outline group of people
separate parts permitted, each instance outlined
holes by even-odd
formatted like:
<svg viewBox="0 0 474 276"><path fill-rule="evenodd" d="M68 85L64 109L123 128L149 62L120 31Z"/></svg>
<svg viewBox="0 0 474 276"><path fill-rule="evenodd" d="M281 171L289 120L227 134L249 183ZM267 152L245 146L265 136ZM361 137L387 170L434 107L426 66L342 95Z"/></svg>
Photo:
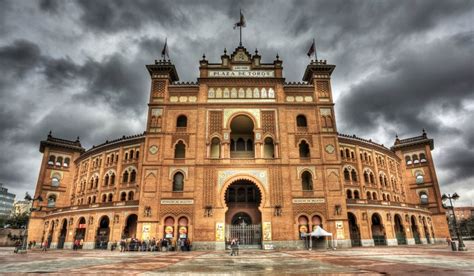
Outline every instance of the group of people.
<svg viewBox="0 0 474 276"><path fill-rule="evenodd" d="M120 240L120 252L129 251L164 251L162 252L171 251L190 251L192 246L190 239L186 238L174 239L163 238L158 240L153 237L150 241L149 239L141 241L135 238L125 239ZM111 245L111 250L115 250L114 244Z"/></svg>
<svg viewBox="0 0 474 276"><path fill-rule="evenodd" d="M75 250L82 249L83 245L83 239L75 239L73 243L73 250Z"/></svg>

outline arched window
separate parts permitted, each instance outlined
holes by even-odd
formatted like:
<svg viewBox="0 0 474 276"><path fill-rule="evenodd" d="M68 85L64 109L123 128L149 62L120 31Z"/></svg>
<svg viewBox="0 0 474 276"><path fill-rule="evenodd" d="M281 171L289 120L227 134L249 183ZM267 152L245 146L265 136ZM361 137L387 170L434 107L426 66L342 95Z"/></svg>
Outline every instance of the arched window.
<svg viewBox="0 0 474 276"><path fill-rule="evenodd" d="M347 199L352 199L352 191L351 190L347 190L346 193Z"/></svg>
<svg viewBox="0 0 474 276"><path fill-rule="evenodd" d="M421 192L419 195L420 200L420 204L428 204L428 196L425 192Z"/></svg>
<svg viewBox="0 0 474 276"><path fill-rule="evenodd" d="M91 204L91 199L92 201L91 197L88 197L88 204Z"/></svg>
<svg viewBox="0 0 474 276"><path fill-rule="evenodd" d="M418 171L415 173L416 179L416 183L419 184L423 184L424 182L424 177L422 172Z"/></svg>
<svg viewBox="0 0 474 276"><path fill-rule="evenodd" d="M313 190L313 186L312 177L311 173L307 171L304 171L301 176L302 188L305 191L309 191Z"/></svg>
<svg viewBox="0 0 474 276"><path fill-rule="evenodd" d="M98 186L99 179L97 175L94 180L94 187L97 188Z"/></svg>
<svg viewBox="0 0 474 276"><path fill-rule="evenodd" d="M309 158L310 156L310 151L309 144L304 140L300 142L299 147L299 156L302 158Z"/></svg>
<svg viewBox="0 0 474 276"><path fill-rule="evenodd" d="M173 192L178 192L183 191L184 185L184 175L180 172L178 172L174 174L173 179Z"/></svg>
<svg viewBox="0 0 474 276"><path fill-rule="evenodd" d="M413 156L412 154L413 164L418 164L419 162L418 156L415 154Z"/></svg>
<svg viewBox="0 0 474 276"><path fill-rule="evenodd" d="M110 179L110 185L114 185L115 183L115 174L113 174L115 173L111 174Z"/></svg>
<svg viewBox="0 0 474 276"><path fill-rule="evenodd" d="M127 183L128 181L129 175L128 171L126 171L123 173L123 177L122 181L123 183Z"/></svg>
<svg viewBox="0 0 474 276"><path fill-rule="evenodd" d="M371 200L372 198L371 193L369 190L366 195L368 200Z"/></svg>
<svg viewBox="0 0 474 276"><path fill-rule="evenodd" d="M134 149L130 150L129 157L131 159L133 159L134 155L134 150L132 150Z"/></svg>
<svg viewBox="0 0 474 276"><path fill-rule="evenodd" d="M64 167L69 167L70 162L70 158L65 158L63 164Z"/></svg>
<svg viewBox="0 0 474 276"><path fill-rule="evenodd" d="M303 115L299 115L296 117L297 127L307 127L307 120L305 116Z"/></svg>
<svg viewBox="0 0 474 276"><path fill-rule="evenodd" d="M52 165L52 167L55 163L56 157L54 155L50 155L52 156L49 156L48 165Z"/></svg>
<svg viewBox="0 0 474 276"><path fill-rule="evenodd" d="M350 158L350 151L351 150L347 149L346 148L345 153L346 158Z"/></svg>
<svg viewBox="0 0 474 276"><path fill-rule="evenodd" d="M387 201L391 201L390 194L387 194Z"/></svg>
<svg viewBox="0 0 474 276"><path fill-rule="evenodd" d="M120 201L126 201L127 194L125 193L127 192L122 192L120 196Z"/></svg>
<svg viewBox="0 0 474 276"><path fill-rule="evenodd" d="M269 137L266 137L264 141L264 158L274 158L274 146L273 139Z"/></svg>
<svg viewBox="0 0 474 276"><path fill-rule="evenodd" d="M247 144L246 149L246 151L253 151L253 143L252 139L248 139L246 143Z"/></svg>
<svg viewBox="0 0 474 276"><path fill-rule="evenodd" d="M96 196L93 196L92 199L92 203L96 203Z"/></svg>
<svg viewBox="0 0 474 276"><path fill-rule="evenodd" d="M426 155L423 153L421 153L420 156L420 162L422 163L427 162Z"/></svg>
<svg viewBox="0 0 474 276"><path fill-rule="evenodd" d="M174 158L185 158L186 148L186 147L183 141L180 140L176 145L175 148Z"/></svg>
<svg viewBox="0 0 474 276"><path fill-rule="evenodd" d="M346 167L344 170L344 177L345 181L350 181L350 173L348 169Z"/></svg>
<svg viewBox="0 0 474 276"><path fill-rule="evenodd" d="M238 138L236 144L236 151L245 151L245 140L242 138Z"/></svg>
<svg viewBox="0 0 474 276"><path fill-rule="evenodd" d="M386 201L386 195L384 194L382 194L382 197L383 201Z"/></svg>
<svg viewBox="0 0 474 276"><path fill-rule="evenodd" d="M134 170L132 170L130 174L130 182L133 183L136 181L136 171Z"/></svg>
<svg viewBox="0 0 474 276"><path fill-rule="evenodd" d="M355 159L355 155L353 151L351 151L351 158L354 159Z"/></svg>
<svg viewBox="0 0 474 276"><path fill-rule="evenodd" d="M219 138L215 137L211 140L211 142L210 157L213 158L220 158L220 142Z"/></svg>
<svg viewBox="0 0 474 276"><path fill-rule="evenodd" d="M367 171L365 171L364 174L364 180L367 185L369 182L369 175Z"/></svg>
<svg viewBox="0 0 474 276"><path fill-rule="evenodd" d="M107 196L108 195L104 194L102 196L102 201L103 203L106 202L107 198Z"/></svg>
<svg viewBox="0 0 474 276"><path fill-rule="evenodd" d="M360 199L359 191L357 190L355 190L354 193L354 198L356 199Z"/></svg>
<svg viewBox="0 0 474 276"><path fill-rule="evenodd" d="M128 200L134 200L134 192L132 191L131 190L128 194Z"/></svg>
<svg viewBox="0 0 474 276"><path fill-rule="evenodd" d="M372 198L373 200L377 200L377 193L375 192L372 193Z"/></svg>
<svg viewBox="0 0 474 276"><path fill-rule="evenodd" d="M139 151L136 151L135 156L136 159L140 158L139 157Z"/></svg>
<svg viewBox="0 0 474 276"><path fill-rule="evenodd" d="M371 184L374 184L374 176L372 172L370 172L369 175L369 179Z"/></svg>
<svg viewBox="0 0 474 276"><path fill-rule="evenodd" d="M356 170L354 169L352 169L351 174L352 181L356 182L358 181L357 174Z"/></svg>
<svg viewBox="0 0 474 276"><path fill-rule="evenodd" d="M105 175L104 182L104 186L107 186L109 183L109 175L107 175L109 174Z"/></svg>
<svg viewBox="0 0 474 276"><path fill-rule="evenodd" d="M368 157L367 152L364 152L364 160L367 161L368 161Z"/></svg>
<svg viewBox="0 0 474 276"><path fill-rule="evenodd" d="M92 177L90 180L90 184L89 189L92 189L94 186L94 180Z"/></svg>
<svg viewBox="0 0 474 276"><path fill-rule="evenodd" d="M113 201L113 194L109 194L108 197L108 201L111 202Z"/></svg>
<svg viewBox="0 0 474 276"><path fill-rule="evenodd" d="M341 148L340 153L341 158L344 158L344 150L342 149Z"/></svg>
<svg viewBox="0 0 474 276"><path fill-rule="evenodd" d="M129 152L125 153L125 160L128 160L128 153Z"/></svg>
<svg viewBox="0 0 474 276"><path fill-rule="evenodd" d="M187 117L184 115L180 115L177 119L177 121L176 126L179 127L187 127Z"/></svg>
<svg viewBox="0 0 474 276"><path fill-rule="evenodd" d="M52 178L51 185L53 187L58 187L60 184L60 177L58 175L54 175Z"/></svg>
<svg viewBox="0 0 474 276"><path fill-rule="evenodd" d="M48 195L47 207L51 207L49 208L55 207L56 199L56 195L50 195L49 197Z"/></svg>

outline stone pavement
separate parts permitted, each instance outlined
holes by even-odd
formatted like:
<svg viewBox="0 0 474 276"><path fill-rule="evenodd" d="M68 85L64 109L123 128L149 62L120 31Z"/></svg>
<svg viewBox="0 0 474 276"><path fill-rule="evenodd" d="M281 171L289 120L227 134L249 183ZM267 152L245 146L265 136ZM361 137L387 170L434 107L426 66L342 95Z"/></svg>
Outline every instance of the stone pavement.
<svg viewBox="0 0 474 276"><path fill-rule="evenodd" d="M11 274L44 273L61 275L68 274L96 274L187 275L193 274L204 275L280 275L291 274L295 275L314 274L362 274L421 275L431 274L474 275L474 242L465 243L471 251L464 252L451 252L446 245L357 248L331 251L265 251L261 250L241 251L240 256L230 257L228 252L210 251L178 252L127 252L123 253L115 251L87 250L74 251L68 250L51 250L45 253L35 250L26 254L14 254L12 248L0 248L0 274Z"/></svg>

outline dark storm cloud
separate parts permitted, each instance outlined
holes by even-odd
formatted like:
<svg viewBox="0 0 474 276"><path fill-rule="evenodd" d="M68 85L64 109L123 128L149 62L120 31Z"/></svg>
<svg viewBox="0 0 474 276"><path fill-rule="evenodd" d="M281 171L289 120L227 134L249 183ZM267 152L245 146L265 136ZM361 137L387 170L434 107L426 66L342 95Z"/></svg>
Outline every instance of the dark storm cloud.
<svg viewBox="0 0 474 276"><path fill-rule="evenodd" d="M436 40L411 50L400 52L397 58L387 63L378 71L374 73L367 78L352 86L342 99L339 104L345 107L340 111L342 116L339 120L344 124L361 131L367 131L373 127L373 122L379 120L399 126L401 131L409 132L414 130L418 130L424 127L432 131L439 131L437 122L424 117L430 104L441 104L441 112L459 108L462 101L469 97L473 97L474 78L472 77L474 65L471 59L474 53L472 45L469 40L463 38L470 34L462 33L442 41Z"/></svg>
<svg viewBox="0 0 474 276"><path fill-rule="evenodd" d="M63 1L59 0L40 0L39 2L39 6L42 11L45 11L51 13L57 13L63 3Z"/></svg>
<svg viewBox="0 0 474 276"><path fill-rule="evenodd" d="M187 18L177 10L175 10L169 1L149 1L107 0L103 1L89 0L81 0L77 2L82 11L81 21L87 26L96 30L105 32L112 31L122 31L128 29L136 29L140 27L146 22L155 21L160 22L168 26L179 21L181 25L186 22Z"/></svg>
<svg viewBox="0 0 474 276"><path fill-rule="evenodd" d="M39 48L36 44L26 40L16 40L10 45L6 45L0 46L0 69L2 73L0 86L2 86L8 81L12 81L9 78L15 77L17 80L23 77L29 71L35 68L41 60L41 52Z"/></svg>
<svg viewBox="0 0 474 276"><path fill-rule="evenodd" d="M159 59L164 40L167 36L171 59L176 66L181 81L196 81L200 57L205 53L209 62L219 62L224 47L231 53L238 44L238 31L232 29L241 8L248 22L243 34L243 43L252 54L257 47L265 62L273 62L277 51L284 63L284 75L288 81L300 80L308 61L305 55L313 36L317 43L318 57L337 65L332 81L339 131L358 134L389 145L396 131L402 138L420 134L422 128L426 128L430 137L435 139L435 162L442 187L469 191L468 183L472 180L474 138L473 115L474 94L472 76L474 70L472 61L474 40L472 24L474 1L238 1L159 1L93 0L60 1L56 0L22 1L0 1L0 120L0 163L0 180L21 194L34 188L41 156L38 152L38 144L51 128L55 136L74 139L78 134L86 147L125 135L143 132L150 81L145 65ZM22 156L11 161L1 156ZM453 173L460 177L453 181Z"/></svg>

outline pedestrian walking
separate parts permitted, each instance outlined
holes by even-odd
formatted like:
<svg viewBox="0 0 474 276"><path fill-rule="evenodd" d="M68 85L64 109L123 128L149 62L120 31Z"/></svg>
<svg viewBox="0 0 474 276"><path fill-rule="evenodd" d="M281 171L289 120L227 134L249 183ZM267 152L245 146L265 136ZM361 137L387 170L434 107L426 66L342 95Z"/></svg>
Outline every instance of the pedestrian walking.
<svg viewBox="0 0 474 276"><path fill-rule="evenodd" d="M42 252L46 252L48 247L48 240L45 240L43 243L42 248Z"/></svg>
<svg viewBox="0 0 474 276"><path fill-rule="evenodd" d="M235 256L236 252L236 239L232 239L230 245L231 251L230 256Z"/></svg>

